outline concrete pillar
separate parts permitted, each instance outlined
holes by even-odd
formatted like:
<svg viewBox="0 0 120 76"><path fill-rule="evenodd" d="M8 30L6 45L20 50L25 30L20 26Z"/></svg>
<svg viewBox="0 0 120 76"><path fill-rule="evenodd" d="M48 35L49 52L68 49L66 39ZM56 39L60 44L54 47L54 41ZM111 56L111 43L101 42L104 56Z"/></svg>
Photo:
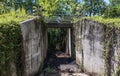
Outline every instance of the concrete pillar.
<svg viewBox="0 0 120 76"><path fill-rule="evenodd" d="M66 53L67 53L71 56L72 56L71 51L72 51L71 48L71 28L68 28L66 38Z"/></svg>
<svg viewBox="0 0 120 76"><path fill-rule="evenodd" d="M68 46L69 54L71 57L71 28L69 28L68 31L68 41L69 39L68 44L69 42Z"/></svg>
<svg viewBox="0 0 120 76"><path fill-rule="evenodd" d="M68 49L69 45L69 38L68 40L69 33L68 35L69 32L67 28L67 33L66 37L65 41L66 39L66 53L70 54L69 53L69 47Z"/></svg>

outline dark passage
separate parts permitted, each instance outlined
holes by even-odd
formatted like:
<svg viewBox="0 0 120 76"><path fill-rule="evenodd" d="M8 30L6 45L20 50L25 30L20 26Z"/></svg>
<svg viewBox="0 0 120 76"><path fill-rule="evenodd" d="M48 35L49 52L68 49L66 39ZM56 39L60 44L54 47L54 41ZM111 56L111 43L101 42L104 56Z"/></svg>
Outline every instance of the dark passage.
<svg viewBox="0 0 120 76"><path fill-rule="evenodd" d="M49 67L53 68L58 69L58 65L59 66L62 64L68 64L74 60L68 55L69 54L58 50L54 53L53 52L49 53L48 53L46 62L45 67Z"/></svg>
<svg viewBox="0 0 120 76"><path fill-rule="evenodd" d="M47 59L46 59L44 67L44 74L45 76L49 76L52 75L50 76L54 75L58 76L59 75L62 76L60 75L61 73L62 72L72 72L70 73L74 72L74 70L66 69L65 70L65 66L63 69L63 66L70 64L74 61L68 54L58 50L54 53L48 53ZM66 68L67 68L67 67L66 66Z"/></svg>
<svg viewBox="0 0 120 76"><path fill-rule="evenodd" d="M47 58L45 60L44 67L42 72L40 76L63 76L60 74L65 73L73 73L78 72L78 68L79 68L77 64L75 63L75 59L74 59L71 57L66 49L69 48L66 46L68 46L67 42L68 38L68 28L49 28L48 31L48 45L49 43L48 47Z"/></svg>
<svg viewBox="0 0 120 76"><path fill-rule="evenodd" d="M65 52L66 50L66 46L67 36L67 32L68 28L48 28L48 51L49 49L48 54L50 52L54 52L58 50Z"/></svg>

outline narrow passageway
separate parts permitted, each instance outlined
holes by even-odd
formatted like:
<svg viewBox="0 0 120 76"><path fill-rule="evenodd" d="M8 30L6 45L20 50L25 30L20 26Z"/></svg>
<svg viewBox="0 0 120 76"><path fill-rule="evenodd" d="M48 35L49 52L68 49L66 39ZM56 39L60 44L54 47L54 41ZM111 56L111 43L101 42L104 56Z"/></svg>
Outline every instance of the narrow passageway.
<svg viewBox="0 0 120 76"><path fill-rule="evenodd" d="M48 32L48 46L47 57L44 62L44 65L43 70L40 75L41 76L88 76L86 75L81 75L83 74L79 73L80 71L79 67L76 63L76 61L74 57L72 57L71 52L71 38L67 38L72 36L68 36L70 35L70 32L68 28L64 28L63 30L63 28L59 29L58 28L56 29L50 29L49 28L50 32Z"/></svg>
<svg viewBox="0 0 120 76"><path fill-rule="evenodd" d="M88 76L88 75L80 73L79 66L77 65L75 60L71 58L69 54L58 50L54 53L55 52L49 52L47 56L47 60L46 58L45 63L43 71L40 75L41 76Z"/></svg>
<svg viewBox="0 0 120 76"><path fill-rule="evenodd" d="M78 68L79 67L75 64L75 60L70 57L67 53L57 50L54 54L54 52L49 52L47 56L47 58L45 62L43 73L44 76L61 76L61 73L72 73L77 72Z"/></svg>

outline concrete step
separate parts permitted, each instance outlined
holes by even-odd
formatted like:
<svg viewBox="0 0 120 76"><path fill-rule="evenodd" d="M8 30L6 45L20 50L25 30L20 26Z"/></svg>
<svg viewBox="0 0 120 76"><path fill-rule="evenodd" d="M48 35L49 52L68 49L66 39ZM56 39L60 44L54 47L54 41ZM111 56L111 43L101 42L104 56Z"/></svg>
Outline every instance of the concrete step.
<svg viewBox="0 0 120 76"><path fill-rule="evenodd" d="M61 73L61 76L89 76L89 75L82 73Z"/></svg>
<svg viewBox="0 0 120 76"><path fill-rule="evenodd" d="M84 73L62 73L60 74L49 74L45 75L41 74L40 76L91 76Z"/></svg>
<svg viewBox="0 0 120 76"><path fill-rule="evenodd" d="M60 66L60 71L63 72L75 73L79 72L79 70L78 65L74 64L63 64L61 65Z"/></svg>

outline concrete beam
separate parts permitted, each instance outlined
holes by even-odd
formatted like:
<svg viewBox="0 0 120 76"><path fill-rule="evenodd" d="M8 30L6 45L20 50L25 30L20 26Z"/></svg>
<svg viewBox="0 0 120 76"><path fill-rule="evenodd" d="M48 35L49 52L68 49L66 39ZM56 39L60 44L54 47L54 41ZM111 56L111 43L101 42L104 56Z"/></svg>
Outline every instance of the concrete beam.
<svg viewBox="0 0 120 76"><path fill-rule="evenodd" d="M59 23L55 22L57 23L53 23L49 22L51 23L46 23L48 28L71 28L73 25L73 23Z"/></svg>

